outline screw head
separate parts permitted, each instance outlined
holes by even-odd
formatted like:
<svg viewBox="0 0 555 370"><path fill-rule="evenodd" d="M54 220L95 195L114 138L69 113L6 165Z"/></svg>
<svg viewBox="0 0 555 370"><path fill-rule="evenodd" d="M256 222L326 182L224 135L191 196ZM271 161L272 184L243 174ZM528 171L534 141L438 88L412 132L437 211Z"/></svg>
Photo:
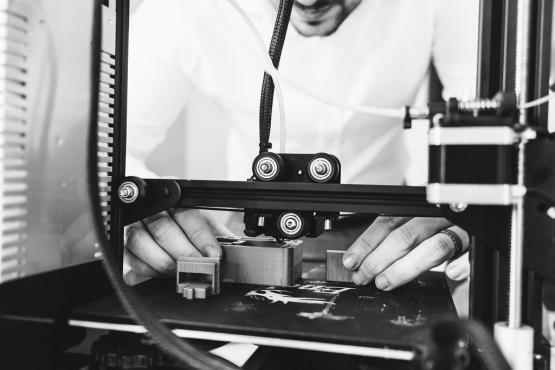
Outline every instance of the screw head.
<svg viewBox="0 0 555 370"><path fill-rule="evenodd" d="M320 182L325 182L330 180L333 175L333 166L329 159L322 157L320 157L313 160L309 165L309 172L311 176L315 181Z"/></svg>
<svg viewBox="0 0 555 370"><path fill-rule="evenodd" d="M300 215L296 213L290 212L291 213L286 213L281 216L279 220L279 225L281 232L287 236L294 238L299 234L303 227L303 221Z"/></svg>
<svg viewBox="0 0 555 370"><path fill-rule="evenodd" d="M139 195L139 191L138 186L134 183L130 181L125 181L127 182L122 183L119 188L118 191L119 198L122 202L127 204L132 203L137 200L137 199Z"/></svg>
<svg viewBox="0 0 555 370"><path fill-rule="evenodd" d="M461 202L456 202L458 203L453 203L449 206L451 210L452 211L456 213L460 213L465 211L467 209L468 205L467 203Z"/></svg>
<svg viewBox="0 0 555 370"><path fill-rule="evenodd" d="M279 165L274 158L268 156L260 158L256 164L255 169L257 177L263 180L268 180L273 178L277 174Z"/></svg>

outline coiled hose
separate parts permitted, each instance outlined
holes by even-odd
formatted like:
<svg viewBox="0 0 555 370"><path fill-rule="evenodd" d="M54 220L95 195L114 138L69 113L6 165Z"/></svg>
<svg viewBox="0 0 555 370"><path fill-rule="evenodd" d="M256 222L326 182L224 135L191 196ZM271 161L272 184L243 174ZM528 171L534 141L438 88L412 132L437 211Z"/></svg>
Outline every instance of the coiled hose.
<svg viewBox="0 0 555 370"><path fill-rule="evenodd" d="M463 327L469 338L472 342L471 348L487 370L511 370L511 367L501 351L499 347L491 335L486 329L485 327L477 322L471 321L459 320L458 324Z"/></svg>
<svg viewBox="0 0 555 370"><path fill-rule="evenodd" d="M189 368L198 369L240 369L232 364L218 357L197 349L190 344L174 335L153 313L149 311L138 296L125 284L115 251L111 249L104 229L100 205L100 194L98 172L98 154L97 150L98 140L98 114L97 110L99 95L98 91L100 71L100 44L102 30L100 21L101 11L100 1L94 0L94 6L92 56L92 64L91 95L88 151L87 164L88 189L90 206L92 211L93 224L97 239L103 256L102 260L108 277L119 299L126 310L135 320L147 330L148 334L163 350Z"/></svg>
<svg viewBox="0 0 555 370"><path fill-rule="evenodd" d="M272 146L269 141L270 137L271 129L272 109L275 86L271 76L265 72L263 79L260 102L259 119L260 153L267 152ZM284 44L293 5L293 0L281 0L278 9L269 50L270 57L275 68L278 68Z"/></svg>

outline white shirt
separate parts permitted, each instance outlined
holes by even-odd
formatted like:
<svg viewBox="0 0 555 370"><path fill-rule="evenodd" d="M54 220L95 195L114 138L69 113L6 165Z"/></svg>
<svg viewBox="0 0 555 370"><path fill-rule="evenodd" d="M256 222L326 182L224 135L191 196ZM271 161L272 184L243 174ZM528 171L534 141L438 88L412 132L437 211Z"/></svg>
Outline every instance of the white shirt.
<svg viewBox="0 0 555 370"><path fill-rule="evenodd" d="M184 109L195 113L187 115L187 124L199 127L214 119L223 121L227 130L210 133L214 140L226 135L226 155L216 159L211 153L194 152L194 156L200 160L226 161L227 172L219 178L243 180L251 175L251 164L258 152L258 113L262 76L260 51L252 34L225 0L146 0L131 20L130 34L128 113L128 174L151 176L142 165L151 152L163 141L170 127ZM432 59L444 86L444 96L474 96L477 64L478 0L363 0L333 35L325 37L303 37L291 25L288 30L279 70L288 79L331 99L352 104L394 108L413 103L420 86L426 80ZM309 153L326 152L336 155L342 163L342 183L401 184L404 180L408 160L400 120L363 115L325 105L295 91L283 84L287 123L287 151L291 153ZM239 0L266 41L270 40L276 11L268 0ZM279 124L278 109L275 105L271 140L275 152L279 150ZM189 103L194 94L209 102L208 109L193 109ZM167 148L177 154L181 148Z"/></svg>

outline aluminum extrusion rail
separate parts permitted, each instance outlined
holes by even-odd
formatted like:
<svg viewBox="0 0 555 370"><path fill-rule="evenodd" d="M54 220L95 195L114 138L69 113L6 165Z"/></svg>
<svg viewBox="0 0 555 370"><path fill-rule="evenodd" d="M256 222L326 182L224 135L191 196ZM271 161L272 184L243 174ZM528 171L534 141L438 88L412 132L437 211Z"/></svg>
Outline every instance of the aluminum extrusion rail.
<svg viewBox="0 0 555 370"><path fill-rule="evenodd" d="M439 216L441 213L439 208L426 202L426 193L424 187L356 185L330 184L292 183L237 182L233 181L183 181L178 181L181 191L181 198L177 205L181 207L208 208L257 209L324 212L345 212L417 216Z"/></svg>
<svg viewBox="0 0 555 370"><path fill-rule="evenodd" d="M124 206L127 224L172 207L208 209L223 209L241 211L247 209L322 212L344 212L407 216L442 216L439 206L427 203L425 187L367 185L323 184L274 182L228 181L141 179L143 199Z"/></svg>

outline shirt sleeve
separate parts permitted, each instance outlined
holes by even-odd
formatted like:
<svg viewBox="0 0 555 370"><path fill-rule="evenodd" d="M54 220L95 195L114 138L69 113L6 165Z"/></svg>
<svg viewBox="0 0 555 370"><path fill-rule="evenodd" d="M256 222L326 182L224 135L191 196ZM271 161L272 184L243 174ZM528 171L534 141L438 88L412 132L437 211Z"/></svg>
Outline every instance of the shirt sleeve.
<svg viewBox="0 0 555 370"><path fill-rule="evenodd" d="M479 6L479 0L438 0L436 4L435 25L433 47L433 62L444 87L443 94L444 98L455 97L466 99L473 99L476 95L477 70L478 62Z"/></svg>
<svg viewBox="0 0 555 370"><path fill-rule="evenodd" d="M184 73L184 67L194 59L194 53L183 25L185 21L180 18L181 8L178 0L168 0L164 1L146 0L133 15L130 21L128 70L127 153L127 174L152 177L154 173L146 168L145 162L149 154L161 143L169 129L183 110L191 94L193 86Z"/></svg>

